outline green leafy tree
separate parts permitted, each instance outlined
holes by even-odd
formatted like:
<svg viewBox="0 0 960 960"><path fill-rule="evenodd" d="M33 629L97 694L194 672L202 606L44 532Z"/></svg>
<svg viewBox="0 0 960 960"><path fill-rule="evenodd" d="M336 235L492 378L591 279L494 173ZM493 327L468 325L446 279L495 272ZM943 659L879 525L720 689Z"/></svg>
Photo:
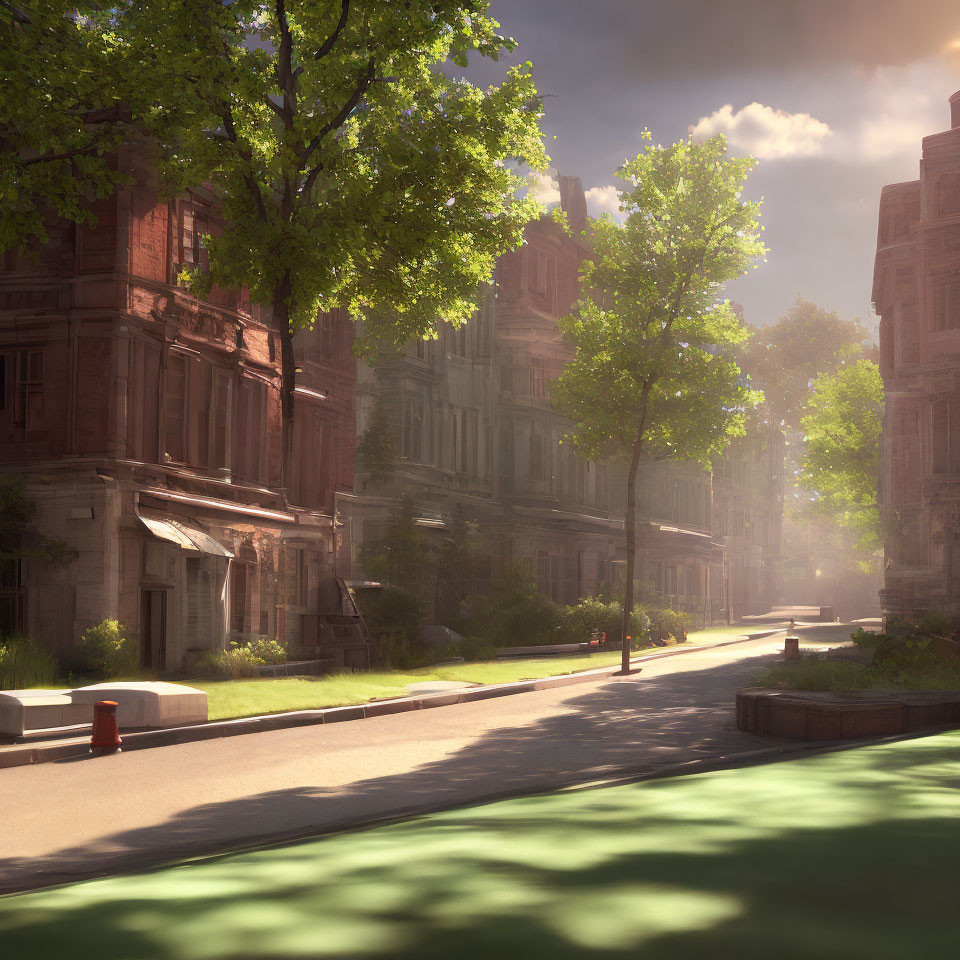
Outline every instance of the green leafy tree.
<svg viewBox="0 0 960 960"><path fill-rule="evenodd" d="M46 220L49 213L79 223L95 223L89 201L109 195L125 178L110 160L115 147L136 134L118 100L121 87L110 30L104 29L100 3L71 0L25 0L15 3L0 3L0 193L0 252L14 247L33 257L48 238Z"/></svg>
<svg viewBox="0 0 960 960"><path fill-rule="evenodd" d="M881 537L877 496L880 465L880 441L883 407L883 383L878 366L870 360L862 359L835 372L823 374L815 379L806 414L800 422L805 432L805 450L801 462L800 482L814 494L813 511L836 520L857 534L859 551L874 554L880 545Z"/></svg>
<svg viewBox="0 0 960 960"><path fill-rule="evenodd" d="M828 310L798 296L793 307L775 324L755 329L739 355L739 363L764 393L764 407L775 423L791 431L798 429L811 389L812 380L822 374L837 369L843 361L851 362L864 355L868 333L858 318L843 320L837 312Z"/></svg>
<svg viewBox="0 0 960 960"><path fill-rule="evenodd" d="M496 59L515 48L487 15L488 0L406 0L401 5L372 0L235 0L231 3L185 4L178 0L119 3L111 23L138 82L128 91L133 113L160 144L160 174L172 193L202 182L211 184L222 203L226 226L221 236L206 237L210 271L186 276L194 292L203 297L212 287L248 286L253 301L270 305L282 348L283 477L290 477L294 381L293 332L314 324L319 312L344 307L362 330L357 349L369 356L375 343L396 347L414 338L434 335L439 322L461 325L474 313L480 283L490 279L496 257L521 243L524 225L541 210L535 200L520 195L527 182L504 162L512 157L542 170L547 162L539 126L542 109L528 64L508 68L503 84L482 89L438 67L464 67L470 54Z"/></svg>
<svg viewBox="0 0 960 960"><path fill-rule="evenodd" d="M367 473L370 483L375 487L383 486L393 478L397 453L395 435L385 404L379 398L372 409L368 424L358 441L356 454L359 467Z"/></svg>
<svg viewBox="0 0 960 960"><path fill-rule="evenodd" d="M634 600L636 492L638 470L645 459L670 458L708 461L744 430L745 414L761 397L746 386L731 353L749 334L727 301L720 299L721 284L743 274L765 251L758 222L760 203L741 200L741 189L754 160L727 157L725 139L720 136L699 143L688 139L666 147L652 145L618 171L629 186L621 194L621 206L628 214L622 226L607 217L593 222L593 257L585 265L576 311L561 320L561 328L576 354L554 386L553 401L575 424L567 439L581 456L592 458L617 455L628 458L626 526L627 568L622 634L624 671L629 670L629 616Z"/></svg>

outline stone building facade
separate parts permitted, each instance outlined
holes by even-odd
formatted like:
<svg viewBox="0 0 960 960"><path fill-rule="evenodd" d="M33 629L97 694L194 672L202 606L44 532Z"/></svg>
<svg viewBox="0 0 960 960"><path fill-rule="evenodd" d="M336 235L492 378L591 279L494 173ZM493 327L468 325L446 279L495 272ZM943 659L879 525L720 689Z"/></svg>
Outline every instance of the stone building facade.
<svg viewBox="0 0 960 960"><path fill-rule="evenodd" d="M950 98L952 129L926 137L922 143L919 180L886 186L881 193L873 299L880 322L880 365L885 387L881 490L881 513L885 527L885 581L880 600L889 614L910 615L927 608L960 615L960 91Z"/></svg>
<svg viewBox="0 0 960 960"><path fill-rule="evenodd" d="M483 590L508 562L524 567L543 593L564 605L596 593L602 585L622 586L625 563L625 468L618 464L585 462L561 441L570 424L549 404L549 385L570 357L556 323L577 299L579 266L590 250L547 217L528 225L523 246L498 261L494 286L485 292L479 311L461 331L443 329L437 341L409 345L400 357L381 357L376 366L359 365L357 430L364 432L376 403L382 403L390 415L398 454L393 479L377 488L359 463L355 493L339 497L354 547L353 570L360 573L362 547L381 541L405 498L413 507L417 523L439 539L459 519L478 530L481 556L472 590ZM769 437L730 450L724 470L713 477L688 463L650 464L640 481L638 578L668 602L691 613L701 623L725 618L728 591L732 591L734 616L767 610L779 594L783 467L782 437L774 430ZM561 203L577 237L587 216L579 178L560 177Z"/></svg>
<svg viewBox="0 0 960 960"><path fill-rule="evenodd" d="M0 469L21 475L38 510L37 529L46 536L64 540L77 552L77 560L61 569L30 559L5 564L0 582L0 629L21 629L49 641L67 655L85 628L108 617L120 619L139 640L143 667L159 672L189 668L205 651L257 635L280 637L296 654L360 666L370 657L347 593L337 578L339 552L349 551L335 517L335 494L353 485L355 367L349 329L337 316L323 317L314 330L297 336L296 463L289 491L280 488L279 342L267 316L240 291L216 290L202 303L176 281L182 266L205 262L202 236L220 229L216 201L203 189L171 202L160 201L148 160L126 149L118 161L134 173L134 182L96 205L96 227L55 222L36 264L8 252L0 265Z"/></svg>

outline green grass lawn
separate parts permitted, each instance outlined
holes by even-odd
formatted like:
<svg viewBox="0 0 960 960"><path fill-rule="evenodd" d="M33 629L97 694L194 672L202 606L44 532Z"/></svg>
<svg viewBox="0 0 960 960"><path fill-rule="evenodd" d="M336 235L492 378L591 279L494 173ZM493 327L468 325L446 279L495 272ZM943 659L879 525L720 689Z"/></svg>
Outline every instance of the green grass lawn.
<svg viewBox="0 0 960 960"><path fill-rule="evenodd" d="M384 827L191 863L146 874L100 880L0 900L0 938L5 956L38 960L96 956L100 960L240 960L244 958L465 958L701 960L707 958L890 960L949 957L956 949L956 879L960 853L960 732L748 768L600 789L570 791L457 810Z"/></svg>
<svg viewBox="0 0 960 960"><path fill-rule="evenodd" d="M491 684L561 675L619 664L621 656L619 650L582 656L501 662L483 661L428 667L406 671L382 671L338 674L314 678L288 678L227 681L189 681L190 685L206 691L208 696L208 715L210 720L234 718L286 711L364 703L372 700L408 695L407 685L434 680L449 680ZM732 627L700 631L690 634L689 643L710 643L743 635L743 628ZM634 658L640 658L675 648L653 647L633 654Z"/></svg>
<svg viewBox="0 0 960 960"><path fill-rule="evenodd" d="M266 713L363 703L370 700L408 695L407 685L434 680L453 680L487 684L539 678L614 665L620 662L620 653L610 652L585 656L499 663L487 661L429 667L406 671L379 671L335 674L316 678L288 678L227 681L190 681L190 685L206 691L208 695L208 715L211 720L257 715Z"/></svg>

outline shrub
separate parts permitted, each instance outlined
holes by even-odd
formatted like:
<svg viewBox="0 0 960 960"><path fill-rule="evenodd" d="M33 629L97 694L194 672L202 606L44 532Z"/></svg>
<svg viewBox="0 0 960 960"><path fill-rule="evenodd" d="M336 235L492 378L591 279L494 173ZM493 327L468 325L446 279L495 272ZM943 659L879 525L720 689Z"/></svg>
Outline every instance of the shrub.
<svg viewBox="0 0 960 960"><path fill-rule="evenodd" d="M522 646L557 642L557 627L562 628L561 610L553 601L539 592L536 586L519 567L509 566L488 595L471 599L473 609L469 624L470 632L481 637L494 647Z"/></svg>
<svg viewBox="0 0 960 960"><path fill-rule="evenodd" d="M576 604L562 609L564 638L570 642L585 641L595 629L605 633L608 643L615 643L619 640L622 627L623 608L621 599L602 599L598 597L582 599ZM645 645L649 638L649 621L645 611L636 608L632 614L630 624L630 634L634 642L634 647Z"/></svg>
<svg viewBox="0 0 960 960"><path fill-rule="evenodd" d="M79 648L84 671L107 679L136 674L138 666L136 642L123 637L125 627L117 620L105 619L99 624L86 630L81 638Z"/></svg>
<svg viewBox="0 0 960 960"><path fill-rule="evenodd" d="M230 647L224 650L207 653L204 659L204 663L214 674L227 679L238 679L258 676L258 668L265 662L255 654L249 645L232 642Z"/></svg>
<svg viewBox="0 0 960 960"><path fill-rule="evenodd" d="M261 663L273 665L287 662L288 654L285 645L275 638L270 638L263 636L250 641L244 645Z"/></svg>
<svg viewBox="0 0 960 960"><path fill-rule="evenodd" d="M31 638L16 633L5 637L0 637L0 689L24 689L47 686L55 682L57 678L59 665L56 657Z"/></svg>
<svg viewBox="0 0 960 960"><path fill-rule="evenodd" d="M650 621L651 636L654 640L668 645L683 642L687 628L690 623L689 615L667 608L651 608L647 610Z"/></svg>

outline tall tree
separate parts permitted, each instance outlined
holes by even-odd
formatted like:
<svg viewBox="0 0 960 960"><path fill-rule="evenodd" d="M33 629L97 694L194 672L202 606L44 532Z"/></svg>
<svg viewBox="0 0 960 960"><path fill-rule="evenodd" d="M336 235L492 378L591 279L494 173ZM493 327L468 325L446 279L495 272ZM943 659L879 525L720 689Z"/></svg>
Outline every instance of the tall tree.
<svg viewBox="0 0 960 960"><path fill-rule="evenodd" d="M741 200L741 190L754 160L727 157L725 138L718 136L702 142L682 141L666 147L652 144L617 172L629 185L619 196L627 218L622 225L607 217L593 222L593 257L584 265L580 296L574 312L561 320L561 328L576 354L554 386L553 401L575 424L568 438L579 454L591 459L616 454L629 458L626 495L626 589L622 633L624 673L629 670L629 619L634 597L636 490L638 471L644 459L670 458L708 461L744 430L745 413L761 396L746 386L731 351L749 335L728 302L720 299L721 284L741 275L765 253L758 222L760 203Z"/></svg>
<svg viewBox="0 0 960 960"><path fill-rule="evenodd" d="M0 55L4 93L0 127L0 199L18 209L0 212L0 250L26 236L42 243L46 208L75 220L90 217L85 201L113 190L124 172L110 169L110 147L139 138L154 143L163 186L169 195L203 183L216 190L226 222L222 235L204 238L210 268L181 276L201 298L214 286L247 286L254 301L269 306L281 342L284 485L290 484L295 376L292 334L314 323L319 312L342 307L363 324L358 349L369 354L375 341L393 348L414 338L435 336L438 323L462 324L474 311L480 283L490 279L496 257L521 243L523 227L541 208L521 191L527 184L506 161L513 158L541 171L547 164L539 124L542 109L528 62L508 69L503 84L482 89L453 74L474 54L493 59L516 48L487 14L488 0L232 0L113 0L28 0L0 4L0 20L15 43Z"/></svg>
<svg viewBox="0 0 960 960"><path fill-rule="evenodd" d="M487 15L488 0L291 0L184 3L179 0L145 0L118 4L111 26L123 39L130 69L143 73L131 94L133 109L161 145L160 172L171 191L208 181L220 196L227 225L221 236L207 238L210 271L185 278L201 297L214 285L248 287L254 301L270 305L281 343L284 483L290 476L295 375L292 338L295 331L313 325L319 312L344 307L362 326L361 353L375 342L392 346L435 334L438 323L463 324L475 310L479 284L490 278L496 256L520 244L524 225L540 210L535 201L517 195L526 182L504 163L511 157L542 170L547 162L538 123L542 108L527 64L508 69L504 83L484 90L439 68L465 66L470 53L492 58L515 48Z"/></svg>
<svg viewBox="0 0 960 960"><path fill-rule="evenodd" d="M45 218L49 212L76 222L94 222L89 201L108 196L125 177L110 161L115 147L135 133L119 103L120 89L114 46L98 19L100 3L74 0L24 0L14 3L0 2L0 241L0 252L14 247L32 257L47 239Z"/></svg>
<svg viewBox="0 0 960 960"><path fill-rule="evenodd" d="M884 396L882 379L877 365L870 360L861 359L834 372L817 377L801 423L805 433L805 450L801 462L800 482L813 493L811 506L814 513L838 522L858 536L857 547L862 554L875 553L882 542L877 498L880 464L880 442Z"/></svg>

